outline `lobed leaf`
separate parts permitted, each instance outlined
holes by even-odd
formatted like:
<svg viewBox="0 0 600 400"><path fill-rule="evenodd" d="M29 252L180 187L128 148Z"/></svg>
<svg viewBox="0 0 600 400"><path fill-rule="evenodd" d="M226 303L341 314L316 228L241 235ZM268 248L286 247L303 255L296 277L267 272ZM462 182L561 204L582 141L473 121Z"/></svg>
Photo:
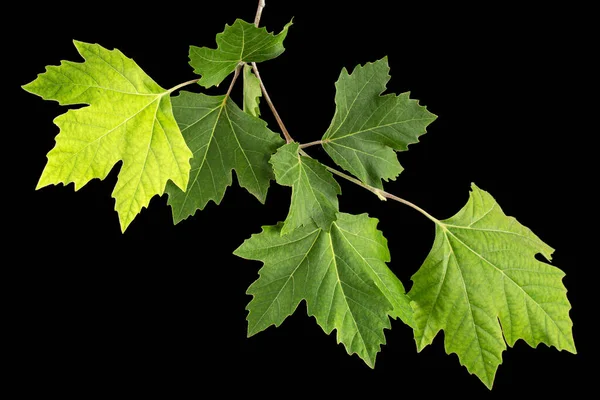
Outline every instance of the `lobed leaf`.
<svg viewBox="0 0 600 400"><path fill-rule="evenodd" d="M211 96L183 91L173 99L173 111L186 142L193 153L189 183L186 189L182 190L174 185L168 184L166 190L169 196L168 203L172 207L173 222L177 223L194 214L198 209L202 210L211 199L218 205L223 198L226 188L232 184L231 170L235 169L240 186L244 187L260 201L264 203L273 172L268 162L271 156L283 142L279 136L267 128L265 122L244 112L227 96Z"/></svg>
<svg viewBox="0 0 600 400"><path fill-rule="evenodd" d="M226 25L224 31L216 35L217 49L212 49L205 47L190 46L189 56L190 64L201 78L198 83L206 88L218 85L242 62L263 62L277 57L284 52L283 42L292 23L286 24L281 32L276 35L267 32L265 28L258 28L251 23L238 19L231 26Z"/></svg>
<svg viewBox="0 0 600 400"><path fill-rule="evenodd" d="M314 317L327 335L337 328L337 341L343 343L349 354L357 353L370 367L374 367L376 355L386 340L382 329L391 327L388 316L398 316L410 322L412 311L401 282L389 270L385 263L390 261L386 238L376 228L377 220L363 214L358 216L339 213L329 232L313 224L296 229L286 235L281 235L282 224L264 227L262 232L245 241L234 253L242 258L264 261L259 279L250 286L247 293L253 295L253 299L248 305L248 336L254 335L272 325L279 326L287 316L291 315L302 300L306 300L308 314Z"/></svg>
<svg viewBox="0 0 600 400"><path fill-rule="evenodd" d="M331 124L322 139L324 148L336 164L353 174L363 182L377 188L382 188L382 180L395 179L403 170L394 151L403 151L408 149L408 145L418 141L418 137L426 132L426 127L437 118L416 101L409 98L409 93L381 95L386 89L386 85L390 78L387 57L372 63L356 67L350 75L344 67L336 84L336 110Z"/></svg>
<svg viewBox="0 0 600 400"><path fill-rule="evenodd" d="M163 194L168 180L182 189L187 186L192 154L185 142L173 116L170 99L170 92L163 89L150 78L135 62L116 49L111 51L98 45L74 41L75 46L86 62L80 63L63 61L60 66L48 66L45 72L22 88L47 100L56 100L62 105L85 104L90 106L66 112L53 121L60 129L55 146L48 154L48 162L42 173L37 188L62 183L66 185L73 182L76 191L95 178L104 179L117 162L123 162L113 194L122 231L126 229L142 208L147 207L152 197Z"/></svg>
<svg viewBox="0 0 600 400"><path fill-rule="evenodd" d="M421 268L412 278L414 285L409 294L414 310L416 343L419 351L432 342L439 331L444 329L446 352L457 354L462 365L466 366L469 372L477 375L486 386L491 389L498 366L502 361L502 353L506 347L505 341L512 347L519 338L535 348L540 343L576 353L572 332L572 322L569 316L570 306L562 280L564 273L559 269L534 258L538 252L550 261L553 250L514 218L506 216L490 194L473 185L467 205L455 216L439 223L433 248Z"/></svg>

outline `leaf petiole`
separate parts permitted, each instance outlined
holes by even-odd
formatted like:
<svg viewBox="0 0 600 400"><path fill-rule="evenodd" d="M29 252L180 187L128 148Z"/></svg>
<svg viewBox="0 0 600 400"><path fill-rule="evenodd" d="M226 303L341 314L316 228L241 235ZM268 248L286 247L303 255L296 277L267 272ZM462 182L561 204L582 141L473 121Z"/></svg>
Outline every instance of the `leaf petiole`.
<svg viewBox="0 0 600 400"><path fill-rule="evenodd" d="M184 82L175 86L167 91L168 94L170 94L175 91L184 87L198 82L200 80L198 79L194 79L186 82Z"/></svg>
<svg viewBox="0 0 600 400"><path fill-rule="evenodd" d="M326 142L322 140L319 140L315 141L303 144L300 144L300 148L302 149L316 145L321 145Z"/></svg>

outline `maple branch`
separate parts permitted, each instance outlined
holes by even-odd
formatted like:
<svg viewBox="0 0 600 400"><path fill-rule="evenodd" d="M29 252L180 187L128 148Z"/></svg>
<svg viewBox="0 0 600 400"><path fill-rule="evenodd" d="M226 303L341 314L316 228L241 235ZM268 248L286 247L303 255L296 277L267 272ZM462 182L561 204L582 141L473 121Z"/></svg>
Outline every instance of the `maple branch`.
<svg viewBox="0 0 600 400"><path fill-rule="evenodd" d="M273 114L286 140L286 143L290 143L294 141L287 130L284 124L267 92L263 82L261 78L257 67L255 62L252 62L253 71L259 82L263 95Z"/></svg>
<svg viewBox="0 0 600 400"><path fill-rule="evenodd" d="M244 64L240 62L236 67L234 71L234 75L231 82L226 94L225 97L224 101L225 101L229 98L232 91L234 85L238 78L241 68L243 65Z"/></svg>
<svg viewBox="0 0 600 400"><path fill-rule="evenodd" d="M169 94L185 86L190 85L199 81L199 79L194 79L177 85L167 91Z"/></svg>
<svg viewBox="0 0 600 400"><path fill-rule="evenodd" d="M399 202L416 210L435 223L439 225L441 222L419 207L408 201L392 194L364 183L358 179L323 164L328 171L360 186L372 192L381 200L390 199ZM255 62L251 63L255 75L259 82L263 95L269 106L279 126L282 131L287 143L295 142L287 130L267 92ZM325 141L319 140L299 145L301 154L312 159L303 149L315 145L322 145ZM259 0L259 2L254 23L257 28L265 5L265 0ZM239 64L230 88L229 93L236 79L239 72Z"/></svg>
<svg viewBox="0 0 600 400"><path fill-rule="evenodd" d="M270 97L260 76L256 63L252 62L251 64L255 75L257 77L262 93L274 116L286 140L286 143L290 143L294 141L293 139L287 130L276 109ZM255 18L254 25L258 28L262 12L265 6L265 0L259 0L259 2Z"/></svg>
<svg viewBox="0 0 600 400"><path fill-rule="evenodd" d="M332 173L352 182L372 192L379 198L384 201L387 199L390 199L399 202L412 208L419 212L436 224L440 225L442 223L424 210L416 205L404 199L380 189L374 187L364 183L361 181L355 178L326 165L324 165L326 169Z"/></svg>
<svg viewBox="0 0 600 400"><path fill-rule="evenodd" d="M438 225L443 225L440 221L424 210L416 205L404 199L380 189L364 183L358 179L344 173L324 164L322 164L326 169L332 173L360 186L373 193L382 201L389 199L399 202L412 208L419 212ZM311 158L304 150L300 149L299 153L304 156Z"/></svg>
<svg viewBox="0 0 600 400"><path fill-rule="evenodd" d="M262 14L262 12L266 4L265 5L265 0L259 0L259 4L258 5L254 22L255 26L258 27Z"/></svg>

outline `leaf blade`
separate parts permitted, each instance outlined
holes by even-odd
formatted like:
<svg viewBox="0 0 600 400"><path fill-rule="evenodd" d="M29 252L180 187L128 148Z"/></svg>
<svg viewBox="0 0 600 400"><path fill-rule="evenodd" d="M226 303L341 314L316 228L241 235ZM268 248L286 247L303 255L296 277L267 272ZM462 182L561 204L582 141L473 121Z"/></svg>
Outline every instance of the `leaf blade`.
<svg viewBox="0 0 600 400"><path fill-rule="evenodd" d="M112 196L116 201L115 209L118 213L123 233L143 207L147 207L152 197L163 194L165 186L169 180L179 187L186 187L189 173L191 152L185 143L173 116L168 92L155 83L135 62L116 49L111 51L96 44L74 41L77 50L84 59L82 63L63 61L60 66L50 66L24 89L47 100L56 100L62 105L87 104L87 107L68 111L55 119L55 123L60 129L55 146L48 154L48 162L38 182L37 189L53 184L74 184L76 191L95 178L104 179L117 162L124 161ZM140 148L140 144L146 147L146 151Z"/></svg>
<svg viewBox="0 0 600 400"><path fill-rule="evenodd" d="M284 52L283 42L292 23L286 24L280 33L276 35L267 32L265 28L258 28L251 23L238 19L230 26L226 25L224 31L216 35L217 49L212 49L205 47L190 46L189 56L190 60L190 65L194 68L194 72L201 76L198 83L206 88L217 86L242 62L263 62L277 57Z"/></svg>
<svg viewBox="0 0 600 400"><path fill-rule="evenodd" d="M564 273L557 268L535 259L535 254L540 253L550 260L553 249L543 242L527 228L504 214L495 200L486 192L473 185L469 201L455 216L441 222L436 229L436 238L431 251L420 270L412 277L414 284L409 294L413 305L416 324L415 339L419 351L432 342L440 329L445 331L445 345L448 353L456 353L462 365L478 376L487 387L491 389L497 368L502 363L502 355L507 343L511 346L520 338L535 348L541 342L558 349L576 352L572 334L572 323L568 314L570 306L562 280Z"/></svg>
<svg viewBox="0 0 600 400"><path fill-rule="evenodd" d="M244 187L260 201L264 202L273 174L268 159L284 141L278 135L268 129L265 122L242 111L232 100L225 96L211 96L183 91L173 99L173 107L175 118L182 129L183 135L194 155L191 161L191 172L187 190L183 191L170 183L166 189L169 196L168 203L172 207L173 222L177 223L195 214L196 210L202 210L211 200L218 204L223 199L226 189L232 182L231 171L235 169L240 186Z"/></svg>
<svg viewBox="0 0 600 400"><path fill-rule="evenodd" d="M282 223L271 227L263 227L263 232L254 235L235 250L234 254L242 258L263 261L264 265L259 272L260 276L248 289L247 293L254 296L248 307L248 335L256 334L272 325L278 326L295 311L301 301L305 299L309 316L314 316L327 335L336 329L338 343L343 343L349 354L357 353L369 366L374 367L376 355L386 340L382 330L390 327L388 315L394 312L394 306L380 289L372 272L387 267L385 263L390 260L386 240L376 228L377 220L370 218L365 214L357 216L339 213L329 232L324 231L313 224L298 228L286 235L281 235ZM357 247L355 238L348 238L348 232L353 232L358 228L366 239Z"/></svg>
<svg viewBox="0 0 600 400"><path fill-rule="evenodd" d="M279 184L292 187L292 197L289 212L280 233L286 234L303 225L314 223L320 228L329 231L330 225L334 220L339 207L337 195L341 194L341 189L332 175L322 164L315 160L299 154L299 143L289 143L279 148L277 152L271 157L270 162L273 166L276 180Z"/></svg>
<svg viewBox="0 0 600 400"><path fill-rule="evenodd" d="M244 64L243 71L243 111L255 117L260 117L260 99L262 96L262 92L258 78L253 74L251 65Z"/></svg>
<svg viewBox="0 0 600 400"><path fill-rule="evenodd" d="M382 180L395 179L403 170L397 159L395 151L406 151L410 144L417 142L419 137L426 132L426 127L437 118L415 100L409 99L409 93L381 95L386 89L386 85L390 78L387 57L375 62L357 66L350 75L344 68L336 84L336 110L330 126L323 136L323 147L337 164L357 177L365 183L377 188L382 188Z"/></svg>

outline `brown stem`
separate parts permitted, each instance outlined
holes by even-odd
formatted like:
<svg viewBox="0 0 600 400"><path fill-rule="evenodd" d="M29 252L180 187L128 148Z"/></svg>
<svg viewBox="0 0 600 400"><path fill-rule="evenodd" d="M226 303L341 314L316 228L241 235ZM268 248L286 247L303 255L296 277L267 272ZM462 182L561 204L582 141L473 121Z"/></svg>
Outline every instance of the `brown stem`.
<svg viewBox="0 0 600 400"><path fill-rule="evenodd" d="M364 183L358 179L346 174L331 167L327 166L324 167L332 173L358 185L372 192L381 200L391 199L406 205L418 211L436 224L443 226L441 222L419 207L412 203L399 197ZM269 106L279 126L282 131L287 143L290 143L294 141L288 132L267 92L255 62L252 62L252 67L255 75L259 81L263 95ZM322 139L304 144L301 144L299 153L304 156L311 157L302 149L315 145L321 145L325 142ZM258 6L254 23L257 28L265 5L265 0L259 0ZM235 75L229 90L228 96L239 72L239 64Z"/></svg>
<svg viewBox="0 0 600 400"><path fill-rule="evenodd" d="M419 212L432 221L438 225L443 226L443 224L437 219L432 216L424 210L416 205L410 202L395 195L389 193L381 189L376 188L370 185L364 183L358 179L346 174L331 167L323 164L326 169L332 173L358 185L375 194L379 199L383 200L390 199L399 202L412 208ZM311 157L304 150L300 149L300 154L307 157Z"/></svg>
<svg viewBox="0 0 600 400"><path fill-rule="evenodd" d="M228 97L229 98L232 91L234 85L238 78L241 68L243 65L243 63L239 63L236 67L234 71L234 75L231 82L226 94L224 101L227 101Z"/></svg>
<svg viewBox="0 0 600 400"><path fill-rule="evenodd" d="M255 18L254 23L256 27L258 27L262 14L262 12L266 4L265 5L265 0L259 0L259 1Z"/></svg>
<svg viewBox="0 0 600 400"><path fill-rule="evenodd" d="M285 138L287 143L290 143L294 141L293 139L287 130L272 101L270 97L267 92L255 62L252 62L253 71L259 82L263 95L273 114Z"/></svg>
<svg viewBox="0 0 600 400"><path fill-rule="evenodd" d="M440 221L432 216L421 208L414 204L408 201L397 196L380 189L370 186L355 178L341 172L329 166L325 166L325 168L334 174L344 178L370 191L376 195L382 200L390 199L399 202L412 208L419 212L432 221L436 224L441 225Z"/></svg>
<svg viewBox="0 0 600 400"><path fill-rule="evenodd" d="M259 81L262 93L274 116L286 140L286 143L290 143L294 141L287 130L267 92L255 62L251 63L255 75ZM262 12L265 6L265 0L259 0L259 2L256 14L254 23L256 27L258 27L262 14Z"/></svg>

